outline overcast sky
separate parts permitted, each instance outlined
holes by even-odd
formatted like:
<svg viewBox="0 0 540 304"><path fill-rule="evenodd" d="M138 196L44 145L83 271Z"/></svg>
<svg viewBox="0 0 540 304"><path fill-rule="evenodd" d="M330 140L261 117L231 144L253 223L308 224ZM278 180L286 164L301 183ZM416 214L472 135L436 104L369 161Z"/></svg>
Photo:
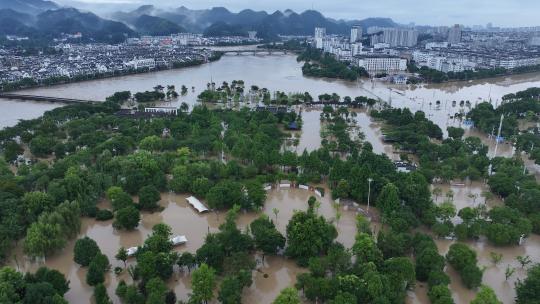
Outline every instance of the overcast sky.
<svg viewBox="0 0 540 304"><path fill-rule="evenodd" d="M102 9L109 6L103 3L122 3L126 10L138 5L147 4L153 4L157 6L178 7L183 5L189 8L196 9L207 8L215 6L223 6L233 11L237 11L247 8L270 11L292 9L298 12L313 8L320 11L327 17L349 19L361 19L369 17L389 17L400 23L414 22L420 25L424 24L433 25L449 25L457 23L468 25L484 24L491 22L496 26L527 26L540 25L538 15L540 11L540 0L368 0L239 0L224 0L220 1L212 0L76 0L78 1L100 5ZM75 0L56 0L60 3L65 4Z"/></svg>

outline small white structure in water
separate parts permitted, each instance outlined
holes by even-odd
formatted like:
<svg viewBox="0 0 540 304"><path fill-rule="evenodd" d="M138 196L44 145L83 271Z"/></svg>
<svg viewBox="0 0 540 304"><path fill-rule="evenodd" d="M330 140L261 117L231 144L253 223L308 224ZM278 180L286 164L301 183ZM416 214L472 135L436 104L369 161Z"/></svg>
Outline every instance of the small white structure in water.
<svg viewBox="0 0 540 304"><path fill-rule="evenodd" d="M131 247L127 249L127 254L129 257L133 256L137 253L138 249L138 247Z"/></svg>
<svg viewBox="0 0 540 304"><path fill-rule="evenodd" d="M200 213L209 211L209 209L202 204L198 199L193 196L191 196L186 199L188 203Z"/></svg>
<svg viewBox="0 0 540 304"><path fill-rule="evenodd" d="M188 240L187 240L186 236L182 235L178 235L178 236L173 237L169 240L172 242L173 246L175 246L187 243Z"/></svg>

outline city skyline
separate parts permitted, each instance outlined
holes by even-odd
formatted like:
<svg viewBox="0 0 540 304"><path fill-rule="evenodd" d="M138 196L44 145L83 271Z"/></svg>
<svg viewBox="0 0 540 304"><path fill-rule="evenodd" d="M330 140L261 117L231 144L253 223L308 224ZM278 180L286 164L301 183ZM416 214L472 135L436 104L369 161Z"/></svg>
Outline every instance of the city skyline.
<svg viewBox="0 0 540 304"><path fill-rule="evenodd" d="M532 0L518 0L514 1L500 0L480 0L472 2L467 0L440 0L436 3L426 0L410 0L406 6L398 0L370 1L359 2L352 0L338 0L331 3L324 3L305 0L299 0L294 2L279 0L268 3L255 3L242 0L221 1L209 0L189 0L183 1L169 0L57 0L59 4L76 6L80 5L87 9L99 9L102 13L106 10L128 10L144 4L151 4L162 7L176 7L185 6L192 9L202 9L221 6L234 11L239 11L243 9L264 10L270 12L289 9L299 12L310 9L318 10L326 16L336 19L362 19L372 17L388 17L399 23L406 24L413 22L419 25L452 25L457 23L470 26L475 25L485 25L491 22L496 26L509 27L535 26L539 24L535 15L540 8L540 2ZM417 10L420 6L423 10ZM517 14L520 18L514 18Z"/></svg>

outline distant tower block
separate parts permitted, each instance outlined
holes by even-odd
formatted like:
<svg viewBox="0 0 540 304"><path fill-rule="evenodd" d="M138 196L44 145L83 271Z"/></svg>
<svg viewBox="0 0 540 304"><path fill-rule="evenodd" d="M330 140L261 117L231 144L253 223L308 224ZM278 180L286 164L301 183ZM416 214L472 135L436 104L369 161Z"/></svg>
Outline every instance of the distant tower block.
<svg viewBox="0 0 540 304"><path fill-rule="evenodd" d="M351 28L350 41L350 43L355 43L361 40L362 36L362 27L357 25L356 25Z"/></svg>
<svg viewBox="0 0 540 304"><path fill-rule="evenodd" d="M255 39L257 36L257 31L248 31L248 35L249 39Z"/></svg>

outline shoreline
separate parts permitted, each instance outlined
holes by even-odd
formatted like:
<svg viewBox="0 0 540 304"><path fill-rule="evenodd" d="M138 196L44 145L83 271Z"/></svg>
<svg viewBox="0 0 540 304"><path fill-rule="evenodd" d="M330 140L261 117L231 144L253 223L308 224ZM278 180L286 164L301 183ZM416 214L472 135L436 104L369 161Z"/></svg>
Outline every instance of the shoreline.
<svg viewBox="0 0 540 304"><path fill-rule="evenodd" d="M84 78L80 76L83 79L74 78L70 78L66 81L61 81L50 84L39 83L14 89L3 90L3 86L13 84L11 83L6 83L0 84L0 93L9 93L22 91L32 89L48 87L52 87L69 84L76 83L88 82L96 80L100 80L112 78L118 78L128 76L132 76L136 75L153 73L158 72L172 70L179 70L187 68L196 67L211 63L218 61L223 57L224 53L223 52L215 51L216 54L208 59L208 61L194 61L183 63L184 65L175 67L175 63L172 64L172 67L157 67L151 70L149 69L132 70L128 72L117 74L114 72L101 74L97 74L95 77ZM47 82L47 79L43 80Z"/></svg>

